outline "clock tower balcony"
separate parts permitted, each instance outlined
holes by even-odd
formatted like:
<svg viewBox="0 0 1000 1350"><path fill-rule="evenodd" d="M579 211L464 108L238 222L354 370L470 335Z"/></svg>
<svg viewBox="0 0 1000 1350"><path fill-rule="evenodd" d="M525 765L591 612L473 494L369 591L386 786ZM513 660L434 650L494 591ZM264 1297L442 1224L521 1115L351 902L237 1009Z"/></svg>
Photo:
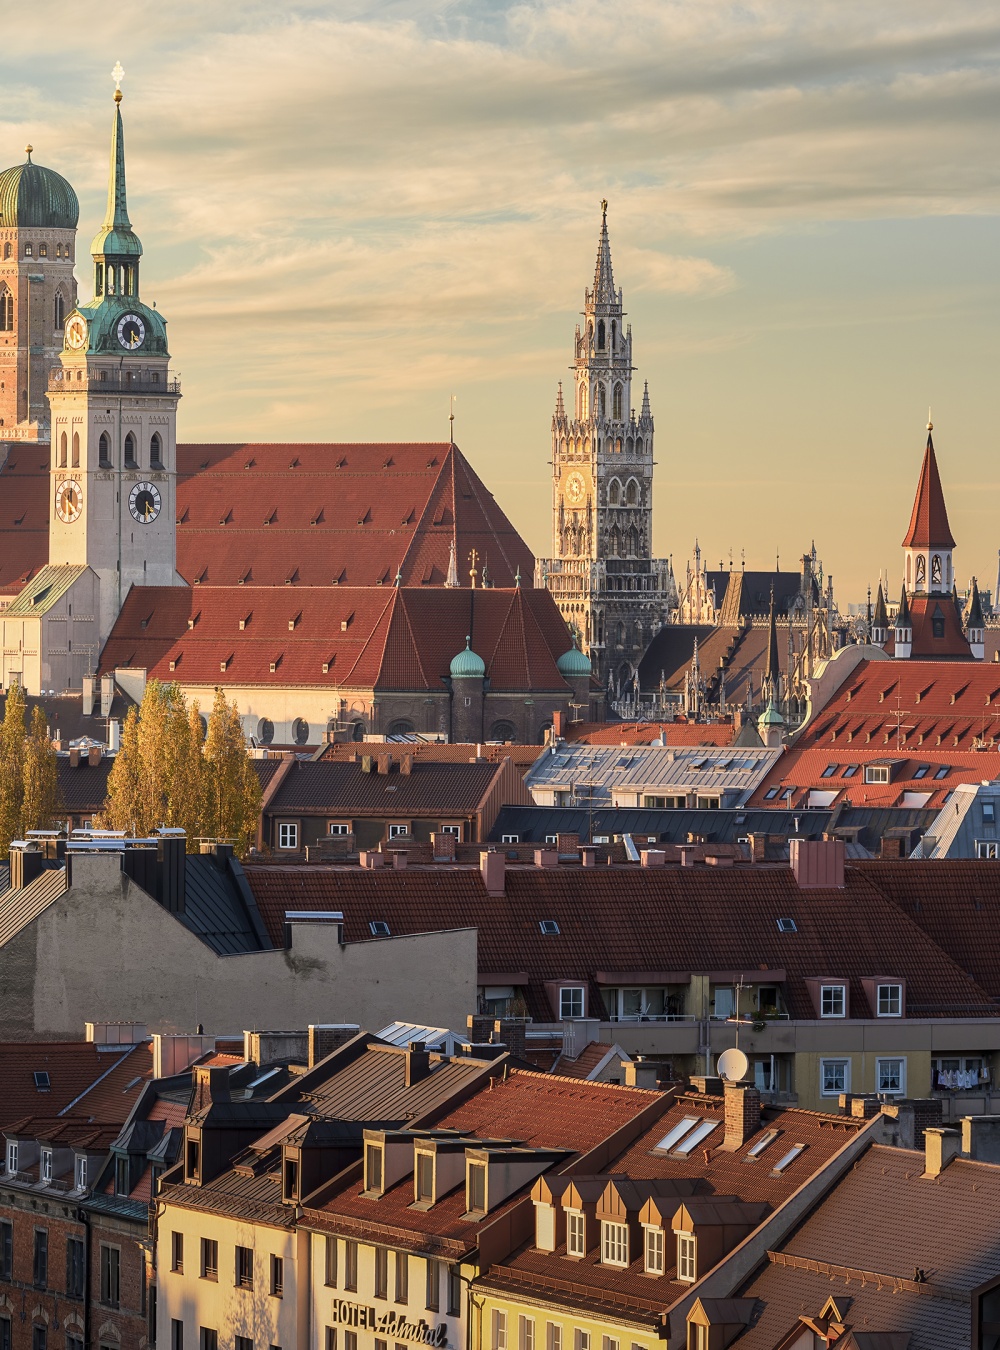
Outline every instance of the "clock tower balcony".
<svg viewBox="0 0 1000 1350"><path fill-rule="evenodd" d="M49 393L62 394L86 391L114 394L180 397L181 385L179 378L171 372L111 368L79 368L75 370L67 367L50 370L48 389Z"/></svg>

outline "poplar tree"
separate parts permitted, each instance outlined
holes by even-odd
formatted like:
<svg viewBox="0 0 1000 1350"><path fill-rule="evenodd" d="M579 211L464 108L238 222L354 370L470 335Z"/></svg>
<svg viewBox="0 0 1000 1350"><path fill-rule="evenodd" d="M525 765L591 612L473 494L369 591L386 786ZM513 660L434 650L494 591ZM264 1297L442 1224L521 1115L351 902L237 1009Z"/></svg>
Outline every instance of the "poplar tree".
<svg viewBox="0 0 1000 1350"><path fill-rule="evenodd" d="M217 687L205 742L202 802L202 828L207 836L232 842L238 855L244 855L255 839L261 804L259 780L247 752L247 746L237 703L228 704L223 690Z"/></svg>
<svg viewBox="0 0 1000 1350"><path fill-rule="evenodd" d="M8 688L3 722L0 726L0 857L7 859L11 840L19 836L22 820L24 793L25 720L26 702L23 689L17 682Z"/></svg>
<svg viewBox="0 0 1000 1350"><path fill-rule="evenodd" d="M147 809L146 781L140 745L138 709L133 706L128 711L123 726L120 745L108 778L107 796L103 810L99 818L101 827L121 831L140 837L148 834L149 820Z"/></svg>
<svg viewBox="0 0 1000 1350"><path fill-rule="evenodd" d="M60 804L56 752L49 735L46 716L41 706L36 704L31 715L30 733L23 743L23 792L21 838L30 830L52 829Z"/></svg>
<svg viewBox="0 0 1000 1350"><path fill-rule="evenodd" d="M167 721L167 766L170 788L166 824L176 828L182 828L186 831L188 852L196 852L198 847L198 837L201 833L202 785L205 772L205 764L202 751L203 731L198 702L194 702L188 707L182 695L172 702Z"/></svg>

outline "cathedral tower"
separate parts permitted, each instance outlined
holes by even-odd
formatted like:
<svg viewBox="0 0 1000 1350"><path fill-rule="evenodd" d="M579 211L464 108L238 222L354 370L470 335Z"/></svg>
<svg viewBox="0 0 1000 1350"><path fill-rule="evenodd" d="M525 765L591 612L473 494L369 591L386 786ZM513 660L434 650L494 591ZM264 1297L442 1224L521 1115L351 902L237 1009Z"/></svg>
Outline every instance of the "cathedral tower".
<svg viewBox="0 0 1000 1350"><path fill-rule="evenodd" d="M539 562L539 584L548 585L567 621L590 656L595 675L620 687L630 682L644 650L664 619L669 593L669 562L652 558L653 420L646 386L638 415L632 405L632 332L626 324L621 290L615 288L607 223L607 202L604 201L593 288L585 291L584 325L576 327L570 410L560 383L552 426L553 520L553 558Z"/></svg>
<svg viewBox="0 0 1000 1350"><path fill-rule="evenodd" d="M50 565L88 565L100 580L100 638L106 638L131 585L177 585L175 561L176 411L180 388L169 372L165 320L140 299L139 270L142 246L131 225L127 208L120 86L115 91L107 213L93 242L94 298L67 316L60 365L51 372L48 389L51 419Z"/></svg>

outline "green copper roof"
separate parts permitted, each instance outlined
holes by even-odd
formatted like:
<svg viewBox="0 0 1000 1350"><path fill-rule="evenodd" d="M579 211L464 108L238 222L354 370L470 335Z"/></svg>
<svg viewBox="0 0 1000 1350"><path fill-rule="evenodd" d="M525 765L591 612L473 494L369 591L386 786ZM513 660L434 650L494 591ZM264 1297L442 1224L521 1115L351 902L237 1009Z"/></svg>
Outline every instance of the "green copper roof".
<svg viewBox="0 0 1000 1350"><path fill-rule="evenodd" d="M71 185L60 175L54 171L31 162L29 150L28 162L0 172L0 227L76 229L79 217L79 202Z"/></svg>
<svg viewBox="0 0 1000 1350"><path fill-rule="evenodd" d="M486 674L486 666L481 657L471 650L471 638L467 637L466 649L455 656L450 664L450 675L454 678L469 678L484 679Z"/></svg>
<svg viewBox="0 0 1000 1350"><path fill-rule="evenodd" d="M758 719L757 723L758 727L777 726L784 726L784 720L779 710L772 699L768 703L766 708Z"/></svg>
<svg viewBox="0 0 1000 1350"><path fill-rule="evenodd" d="M166 331L166 322L157 310L151 308L133 296L106 296L79 307L74 312L82 315L88 324L87 351L91 353L111 353L121 357L123 350L118 340L117 329L119 321L127 314L137 315L143 323L147 332L141 347L141 355L168 355Z"/></svg>
<svg viewBox="0 0 1000 1350"><path fill-rule="evenodd" d="M105 219L91 246L91 252L96 257L139 257L142 253L142 244L132 229L127 210L123 125L120 110L120 93L116 93L116 102L111 146L108 201Z"/></svg>
<svg viewBox="0 0 1000 1350"><path fill-rule="evenodd" d="M5 617L40 617L48 613L70 588L89 568L84 564L69 564L57 565L49 564L40 571L9 606L5 613Z"/></svg>
<svg viewBox="0 0 1000 1350"><path fill-rule="evenodd" d="M572 648L557 659L557 666L561 674L568 677L576 677L589 676L591 672L591 663L589 658L581 652L577 644L575 634Z"/></svg>

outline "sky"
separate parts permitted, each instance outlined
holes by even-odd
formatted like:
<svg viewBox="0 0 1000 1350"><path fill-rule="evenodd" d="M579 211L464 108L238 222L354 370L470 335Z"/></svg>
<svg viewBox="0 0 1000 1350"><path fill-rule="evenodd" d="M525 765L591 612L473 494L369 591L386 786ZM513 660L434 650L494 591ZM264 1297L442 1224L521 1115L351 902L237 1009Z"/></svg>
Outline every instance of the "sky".
<svg viewBox="0 0 1000 1350"><path fill-rule="evenodd" d="M0 48L0 165L20 162L24 144L73 183L81 199L80 257L104 214L115 61L122 61L130 217L145 246L141 293L167 316L173 364L184 382L178 432L181 441L446 441L450 395L455 395L455 439L538 556L550 552L550 426L557 381L566 374L584 289L592 281L602 198L606 197L615 271L632 325L638 381L648 380L656 430L655 548L682 572L697 537L710 564L793 567L813 540L843 606L884 575L896 590L929 409L955 538L957 575L994 586L1000 545L1000 274L1000 7L980 0L656 0L501 3L496 0L380 0L293 4L133 0L95 16L92 7L21 7ZM83 301L91 292L86 263L77 267Z"/></svg>

